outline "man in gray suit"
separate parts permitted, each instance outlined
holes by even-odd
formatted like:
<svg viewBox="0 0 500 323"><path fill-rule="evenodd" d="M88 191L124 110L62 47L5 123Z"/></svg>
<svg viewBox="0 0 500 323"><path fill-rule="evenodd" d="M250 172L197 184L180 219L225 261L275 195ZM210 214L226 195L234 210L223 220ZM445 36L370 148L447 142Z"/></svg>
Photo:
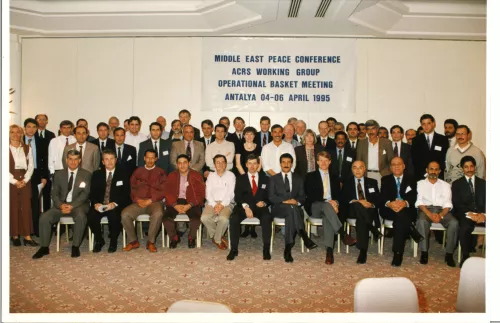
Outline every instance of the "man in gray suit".
<svg viewBox="0 0 500 323"><path fill-rule="evenodd" d="M161 139L162 131L162 125L157 122L152 122L149 127L150 133L150 137L148 140L144 141L139 144L138 161L138 166L140 167L145 166L145 162L142 156L144 156L147 150L152 149L157 152L157 160L155 164L157 166L164 170L166 174L167 174L174 170L170 165L170 152L172 147L172 143L171 139L166 139L168 140Z"/></svg>
<svg viewBox="0 0 500 323"><path fill-rule="evenodd" d="M41 215L39 224L40 238L40 249L33 255L33 259L37 259L49 254L49 248L52 232L52 226L60 221L61 216L69 216L73 218L75 223L74 225L73 242L71 257L80 257L79 247L82 241L87 222L86 214L88 213L90 203L89 202L90 184L92 174L79 166L81 162L80 152L73 149L66 152L66 160L67 168L55 172L53 180L52 193L53 207Z"/></svg>
<svg viewBox="0 0 500 323"><path fill-rule="evenodd" d="M190 168L201 173L204 165L205 165L205 149L203 143L199 141L194 140L194 127L191 125L185 125L183 131L183 140L174 142L172 144L172 149L170 155L170 160L171 168L173 171L176 167L177 156L183 154L187 155L190 159Z"/></svg>
<svg viewBox="0 0 500 323"><path fill-rule="evenodd" d="M68 150L76 150L80 152L81 160L81 168L86 170L91 173L99 169L100 163L100 154L98 146L92 143L87 141L88 133L88 129L82 126L77 126L74 130L75 137L77 142L69 145L64 148L62 162L64 168L67 168L68 166L66 162L67 158L66 158Z"/></svg>

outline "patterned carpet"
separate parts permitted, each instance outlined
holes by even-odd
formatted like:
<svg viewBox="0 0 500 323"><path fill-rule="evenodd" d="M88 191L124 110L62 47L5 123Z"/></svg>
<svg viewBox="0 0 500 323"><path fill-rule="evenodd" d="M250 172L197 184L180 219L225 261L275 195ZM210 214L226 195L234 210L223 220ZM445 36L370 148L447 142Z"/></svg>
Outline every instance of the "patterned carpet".
<svg viewBox="0 0 500 323"><path fill-rule="evenodd" d="M301 254L298 242L293 250L294 264L286 264L283 259L284 238L278 233L271 261L262 261L260 228L257 228L259 236L256 240L249 237L240 240L239 255L234 261L226 261L227 251L218 250L204 235L202 249L187 249L187 240L183 239L177 249L171 250L161 248L161 238L157 241L158 253L150 254L145 248L145 242L141 242L141 248L128 252L118 251L113 254L107 254L107 244L99 254L89 253L87 240L81 245L82 256L76 259L70 258L71 248L63 237L60 252L56 253L55 237L50 248L51 254L36 261L30 258L37 249L32 247L10 247L10 313L50 313L115 312L158 313L165 312L173 302L183 299L203 300L223 303L231 307L234 312L246 313L265 312L353 312L353 294L355 283L364 278L400 276L409 278L417 288L421 312L454 312L460 271L446 266L442 247L432 239L428 266L420 265L418 259L411 256L412 251L408 242L402 268L390 267L392 239L386 239L384 256L376 255L377 248L375 243L370 247L367 265L356 265L358 250L352 247L347 255L342 244L341 254L335 254L335 263L330 266L324 264L325 251L321 246L322 238L314 238L321 245L317 249Z"/></svg>

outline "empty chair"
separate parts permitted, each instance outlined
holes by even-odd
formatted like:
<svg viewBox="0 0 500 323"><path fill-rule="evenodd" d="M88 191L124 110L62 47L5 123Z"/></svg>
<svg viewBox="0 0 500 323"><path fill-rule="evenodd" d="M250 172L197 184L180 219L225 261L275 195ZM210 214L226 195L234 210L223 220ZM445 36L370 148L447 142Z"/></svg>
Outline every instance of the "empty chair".
<svg viewBox="0 0 500 323"><path fill-rule="evenodd" d="M200 301L185 300L181 300L172 304L168 309L167 313L232 313L231 308L223 304L210 302Z"/></svg>
<svg viewBox="0 0 500 323"><path fill-rule="evenodd" d="M356 284L354 292L354 312L382 312L405 313L418 313L419 309L418 298L416 289L414 285L409 279L402 277L387 277L385 278L369 278L361 280Z"/></svg>
<svg viewBox="0 0 500 323"><path fill-rule="evenodd" d="M461 269L460 276L457 299L456 310L457 312L480 313L485 313L485 259L478 257L469 257L464 263Z"/></svg>

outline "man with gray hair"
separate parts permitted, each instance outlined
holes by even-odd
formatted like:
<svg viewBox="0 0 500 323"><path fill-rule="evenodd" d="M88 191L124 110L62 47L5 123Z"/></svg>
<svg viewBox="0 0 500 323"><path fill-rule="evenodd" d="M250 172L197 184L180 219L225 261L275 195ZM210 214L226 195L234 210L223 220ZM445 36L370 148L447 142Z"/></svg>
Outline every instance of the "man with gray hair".
<svg viewBox="0 0 500 323"><path fill-rule="evenodd" d="M295 132L294 139L297 140L302 146L304 143L304 138L307 127L306 123L302 120L297 120L297 121L295 124Z"/></svg>
<svg viewBox="0 0 500 323"><path fill-rule="evenodd" d="M381 177L391 174L390 163L393 157L393 151L391 143L388 139L378 137L378 131L380 127L377 121L371 119L365 122L367 132L368 140L359 140L356 150L357 160L363 161L367 167L367 177L377 180L380 189L381 181Z"/></svg>
<svg viewBox="0 0 500 323"><path fill-rule="evenodd" d="M301 146L300 142L299 142L295 139L294 138L294 128L292 124L288 124L284 126L283 130L284 134L283 141L290 143L294 148L298 146Z"/></svg>

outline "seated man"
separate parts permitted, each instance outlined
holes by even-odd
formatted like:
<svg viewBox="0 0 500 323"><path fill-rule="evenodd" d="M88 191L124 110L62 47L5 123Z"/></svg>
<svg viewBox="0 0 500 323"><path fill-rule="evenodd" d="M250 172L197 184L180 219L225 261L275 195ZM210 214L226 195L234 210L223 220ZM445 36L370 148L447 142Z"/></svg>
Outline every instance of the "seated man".
<svg viewBox="0 0 500 323"><path fill-rule="evenodd" d="M337 175L328 171L331 163L331 155L326 151L322 151L317 154L317 163L319 168L313 172L307 173L305 181L305 191L307 196L305 204L305 209L311 217L319 218L323 218L324 236L325 245L327 248L325 264L333 264L334 261L333 250L335 242L335 236L338 232L340 234L344 244L349 245L354 245L357 241L346 233L338 215L339 211L340 181Z"/></svg>
<svg viewBox="0 0 500 323"><path fill-rule="evenodd" d="M66 152L66 162L67 168L56 171L53 178L52 193L53 207L41 215L39 224L40 238L40 249L33 255L33 259L37 259L49 254L49 246L52 234L52 226L60 221L61 216L69 216L73 217L75 223L73 227L73 242L71 257L79 257L80 253L79 249L87 224L87 214L89 207L89 197L91 178L93 174L79 167L81 161L80 152L75 149Z"/></svg>
<svg viewBox="0 0 500 323"><path fill-rule="evenodd" d="M454 210L454 215L458 218L460 223L459 236L462 253L460 268L469 256L470 251L472 247L471 242L472 233L476 226L485 226L486 218L486 181L475 175L476 169L476 161L474 157L470 156L463 156L460 162L460 166L464 172L464 176L452 183L452 199Z"/></svg>
<svg viewBox="0 0 500 323"><path fill-rule="evenodd" d="M415 206L419 209L418 212L416 225L420 234L424 237L419 246L421 250L420 264L428 264L428 245L430 229L432 223L440 223L447 229L446 252L445 261L449 267L455 267L455 262L453 258L453 254L458 238L458 221L450 212L452 205L451 188L449 184L438 178L441 171L439 163L432 160L427 166L426 171L428 175L426 179L420 180L417 184L417 199Z"/></svg>
<svg viewBox="0 0 500 323"><path fill-rule="evenodd" d="M304 182L300 176L291 172L293 161L292 155L288 153L284 153L279 157L281 169L281 172L274 175L270 178L269 189L269 199L273 205L272 208L272 217L285 218L285 245L284 256L285 262L293 262L293 258L291 252L295 242L295 237L297 233L301 236L307 249L313 249L317 247L316 243L309 238L304 230L304 216L300 206L305 202Z"/></svg>
<svg viewBox="0 0 500 323"><path fill-rule="evenodd" d="M352 165L352 172L354 177L349 180L345 181L342 188L340 201L342 208L346 213L346 218L352 218L356 219L356 229L357 247L360 251L357 261L358 264L365 264L367 259L367 254L369 235L371 231L376 242L381 235L373 223L376 217L378 217L378 211L377 207L380 199L380 194L378 188L377 180L365 177L366 167L363 161L357 160Z"/></svg>
<svg viewBox="0 0 500 323"><path fill-rule="evenodd" d="M200 225L201 209L204 203L205 197L205 184L202 176L200 173L189 168L190 161L187 155L182 154L177 156L176 170L170 173L167 180L169 184L166 189L165 200L166 198L166 210L163 222L170 240L170 248L175 248L180 241L179 235L176 233L175 222L174 220L177 214L186 214L189 218L189 223L188 248L195 248L196 244L196 233Z"/></svg>
<svg viewBox="0 0 500 323"><path fill-rule="evenodd" d="M162 201L167 185L167 175L163 169L155 166L158 156L154 149L147 149L144 154L144 159L145 165L136 169L130 178L131 194L132 204L123 209L121 216L122 225L125 229L129 243L122 250L129 251L140 247L135 228L133 223L139 215L146 214L150 214L148 241L146 247L150 252L158 252L154 242L160 229L164 211L163 209L164 205Z"/></svg>
<svg viewBox="0 0 500 323"><path fill-rule="evenodd" d="M201 217L201 221L207 228L208 234L212 241L219 249L224 250L229 246L228 242L222 237L228 227L230 216L234 205L235 185L236 177L230 170L226 170L227 164L226 156L217 154L213 157L213 161L216 171L209 174L206 184L206 198L207 202L204 209Z"/></svg>
<svg viewBox="0 0 500 323"><path fill-rule="evenodd" d="M259 219L262 227L263 251L263 260L271 260L270 245L272 222L272 217L267 206L270 204L268 197L268 192L269 178L264 175L259 176L258 170L260 162L260 158L257 155L251 154L247 157L246 164L248 172L237 177L235 191L235 207L230 219L231 250L226 260L233 260L238 254L238 248L240 233L240 223L245 219L255 217Z"/></svg>
<svg viewBox="0 0 500 323"><path fill-rule="evenodd" d="M418 244L423 238L413 224L416 218L416 210L414 206L417 198L416 182L409 173L404 173L405 167L404 160L400 157L395 157L391 160L390 169L393 174L382 177L381 182L381 203L385 204L380 209L380 214L384 219L393 221L394 236L392 249L394 253L392 262L392 266L401 266L407 234L409 234Z"/></svg>
<svg viewBox="0 0 500 323"><path fill-rule="evenodd" d="M130 197L130 173L124 168L116 165L117 158L114 150L105 148L102 152L102 162L105 167L94 172L92 177L90 197L91 207L88 216L88 222L91 230L95 237L94 242L93 252L100 252L105 243L101 231L101 219L106 216L109 224L110 242L108 252L113 254L117 249L117 239L122 229L121 220L121 213L124 208L131 204Z"/></svg>

